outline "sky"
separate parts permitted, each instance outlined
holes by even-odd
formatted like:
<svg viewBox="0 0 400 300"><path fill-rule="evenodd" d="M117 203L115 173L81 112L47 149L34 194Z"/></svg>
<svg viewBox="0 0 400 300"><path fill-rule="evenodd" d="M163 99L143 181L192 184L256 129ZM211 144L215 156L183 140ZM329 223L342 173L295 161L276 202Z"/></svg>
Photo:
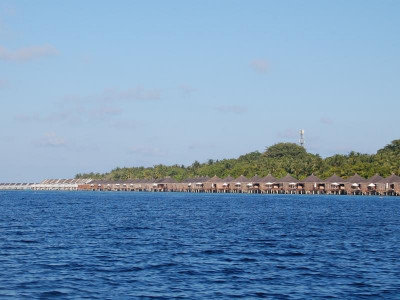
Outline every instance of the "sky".
<svg viewBox="0 0 400 300"><path fill-rule="evenodd" d="M72 178L80 172L106 172L116 167L149 166L161 163L189 165L196 160L234 158L251 151L261 151L278 142L298 142L299 129L304 129L307 151L326 157L337 153L346 154L352 150L364 153L373 153L400 136L399 114L400 110L400 1L379 0L327 1L236 1L232 0L206 1L153 1L85 1L1 0L0 8L0 182L38 182L46 178Z"/></svg>

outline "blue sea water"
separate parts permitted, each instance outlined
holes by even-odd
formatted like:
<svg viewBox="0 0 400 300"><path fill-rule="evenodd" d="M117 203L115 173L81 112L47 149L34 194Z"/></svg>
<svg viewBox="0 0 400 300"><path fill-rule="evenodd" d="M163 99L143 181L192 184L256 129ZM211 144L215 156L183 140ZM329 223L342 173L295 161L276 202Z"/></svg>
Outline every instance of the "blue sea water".
<svg viewBox="0 0 400 300"><path fill-rule="evenodd" d="M0 192L0 298L32 299L39 298L75 299L80 298L97 299L170 298L193 299L269 298L274 299L372 299L376 298L400 299L400 198L349 196L263 195L103 192Z"/></svg>

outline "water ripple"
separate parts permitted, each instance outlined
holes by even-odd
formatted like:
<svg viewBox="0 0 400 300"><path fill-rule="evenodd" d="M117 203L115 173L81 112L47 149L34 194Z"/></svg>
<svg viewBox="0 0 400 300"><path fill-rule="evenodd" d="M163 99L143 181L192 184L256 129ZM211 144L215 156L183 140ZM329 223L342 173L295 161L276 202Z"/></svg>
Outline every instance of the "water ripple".
<svg viewBox="0 0 400 300"><path fill-rule="evenodd" d="M31 299L74 299L78 298L99 299L172 299L222 299L241 298L298 299L397 299L400 294L400 202L397 198L276 195L231 195L155 193L120 193L0 192L0 279L0 298Z"/></svg>

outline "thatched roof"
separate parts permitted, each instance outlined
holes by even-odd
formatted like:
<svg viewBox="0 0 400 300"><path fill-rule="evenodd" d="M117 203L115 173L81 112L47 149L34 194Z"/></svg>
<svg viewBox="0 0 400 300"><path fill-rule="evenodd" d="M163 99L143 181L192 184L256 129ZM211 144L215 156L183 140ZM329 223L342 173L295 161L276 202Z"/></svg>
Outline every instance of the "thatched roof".
<svg viewBox="0 0 400 300"><path fill-rule="evenodd" d="M311 175L304 179L299 182L308 183L319 183L323 182L323 180L313 174L311 174Z"/></svg>
<svg viewBox="0 0 400 300"><path fill-rule="evenodd" d="M278 180L279 183L295 183L299 182L298 180L293 177L289 174L286 175L286 176Z"/></svg>
<svg viewBox="0 0 400 300"><path fill-rule="evenodd" d="M183 180L182 179L181 183L191 183L196 181L196 179L194 178L187 178Z"/></svg>
<svg viewBox="0 0 400 300"><path fill-rule="evenodd" d="M248 180L251 182L254 183L260 183L261 182L261 178L257 175L256 175Z"/></svg>
<svg viewBox="0 0 400 300"><path fill-rule="evenodd" d="M356 173L356 174L351 177L347 179L347 182L352 183L359 183L357 184L363 183L367 180L366 179L362 177Z"/></svg>
<svg viewBox="0 0 400 300"><path fill-rule="evenodd" d="M140 183L153 183L157 180L151 179L143 179L138 182Z"/></svg>
<svg viewBox="0 0 400 300"><path fill-rule="evenodd" d="M167 178L162 178L156 181L156 183L165 184L174 183L178 183L174 178L170 177L165 177Z"/></svg>
<svg viewBox="0 0 400 300"><path fill-rule="evenodd" d="M206 182L211 178L207 177L196 177L192 178L188 178L182 181L182 183L202 183Z"/></svg>
<svg viewBox="0 0 400 300"><path fill-rule="evenodd" d="M224 183L229 183L235 181L235 179L233 178L234 177L228 176L222 180Z"/></svg>
<svg viewBox="0 0 400 300"><path fill-rule="evenodd" d="M278 179L274 177L270 174L268 174L268 175L260 179L260 182L265 183L274 183L278 181Z"/></svg>
<svg viewBox="0 0 400 300"><path fill-rule="evenodd" d="M249 179L245 177L242 175L241 176L235 179L234 178L234 182L239 183L245 183L249 182Z"/></svg>
<svg viewBox="0 0 400 300"><path fill-rule="evenodd" d="M335 174L325 180L325 182L330 183L346 183L347 181L340 177Z"/></svg>
<svg viewBox="0 0 400 300"><path fill-rule="evenodd" d="M367 183L376 183L384 179L383 177L378 174L375 175L365 181Z"/></svg>
<svg viewBox="0 0 400 300"><path fill-rule="evenodd" d="M383 179L380 181L378 182L381 183L385 184L388 183L390 184L395 183L400 183L400 177L394 174L393 174L389 176L388 177Z"/></svg>
<svg viewBox="0 0 400 300"><path fill-rule="evenodd" d="M212 183L217 183L222 181L222 179L215 175L216 176L214 176L208 180L206 181Z"/></svg>

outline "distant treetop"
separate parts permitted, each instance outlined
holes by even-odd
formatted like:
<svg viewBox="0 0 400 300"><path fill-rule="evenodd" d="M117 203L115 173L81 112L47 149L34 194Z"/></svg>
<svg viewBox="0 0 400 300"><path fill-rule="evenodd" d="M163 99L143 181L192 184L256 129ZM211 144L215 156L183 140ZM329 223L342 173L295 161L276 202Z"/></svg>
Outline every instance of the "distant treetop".
<svg viewBox="0 0 400 300"><path fill-rule="evenodd" d="M304 147L301 146L293 143L279 143L272 146L266 148L264 155L270 158L279 158L288 156L289 157L297 157L306 155L307 153Z"/></svg>

